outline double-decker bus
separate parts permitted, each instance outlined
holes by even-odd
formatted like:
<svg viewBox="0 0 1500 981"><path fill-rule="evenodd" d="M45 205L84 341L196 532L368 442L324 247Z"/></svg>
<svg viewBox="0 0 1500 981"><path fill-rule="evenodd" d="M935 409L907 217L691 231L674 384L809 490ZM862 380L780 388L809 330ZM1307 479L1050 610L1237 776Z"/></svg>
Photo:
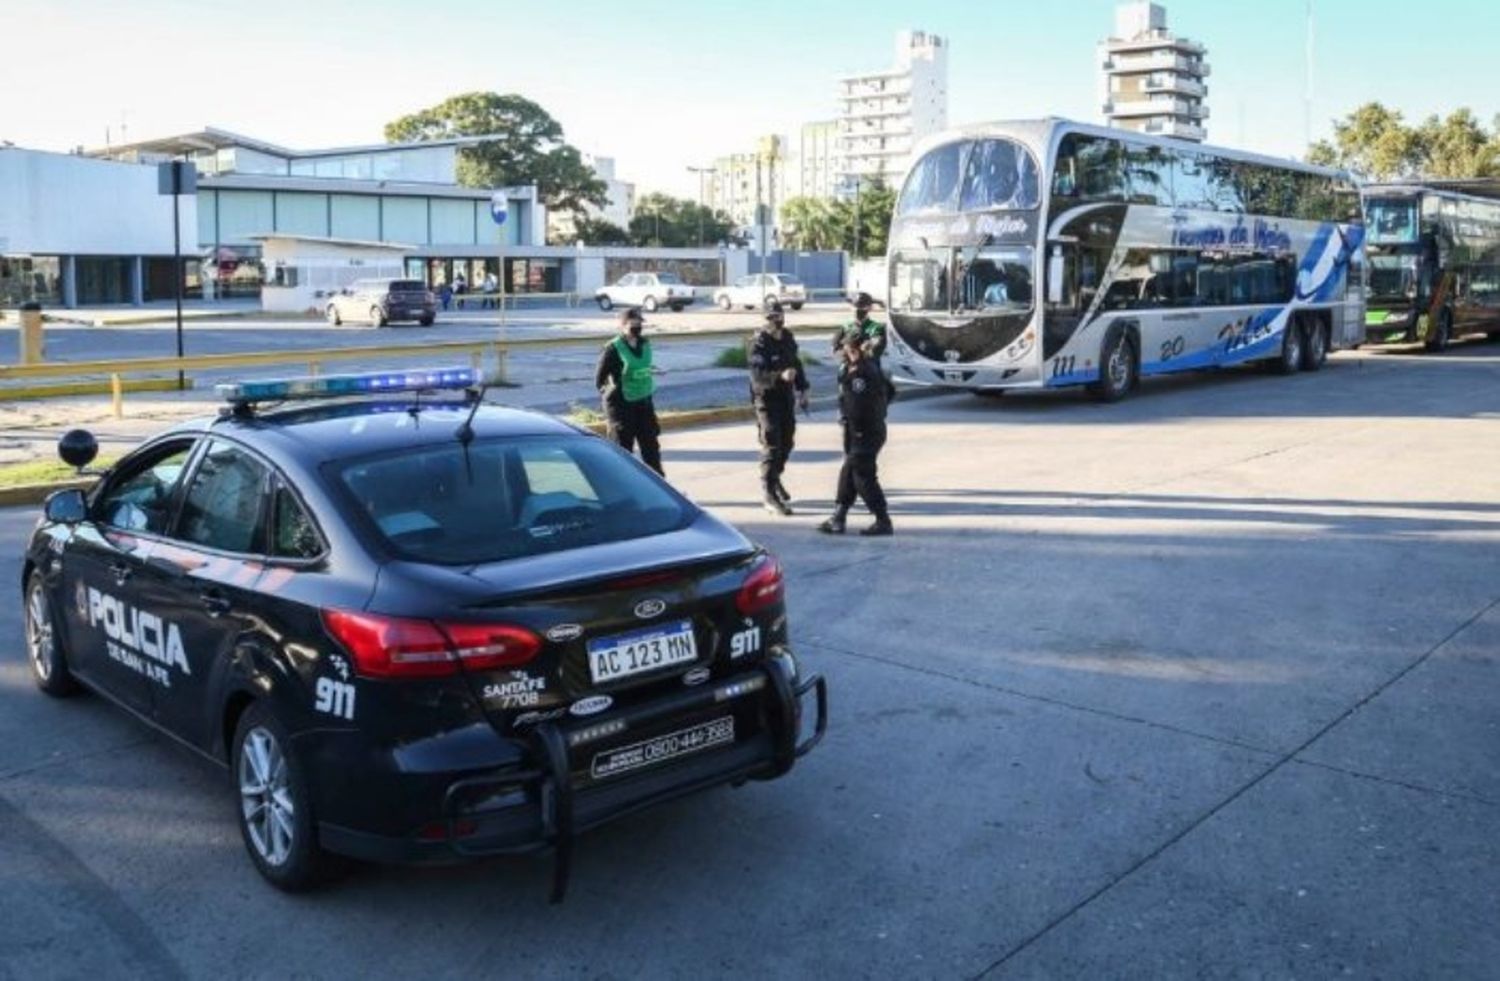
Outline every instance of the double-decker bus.
<svg viewBox="0 0 1500 981"><path fill-rule="evenodd" d="M1455 182L1369 184L1363 189L1370 273L1366 336L1369 343L1424 343L1429 351L1445 350L1453 338L1481 330L1500 340L1500 201L1462 191L1482 189L1500 197L1500 182Z"/></svg>
<svg viewBox="0 0 1500 981"><path fill-rule="evenodd" d="M1102 400L1119 400L1144 376L1267 360L1282 371L1317 370L1331 349L1359 345L1364 338L1363 228L1356 185L1342 172L1119 130L1048 119L972 126L935 135L919 144L898 198L887 255L893 375L900 382L985 390L1086 385Z"/></svg>

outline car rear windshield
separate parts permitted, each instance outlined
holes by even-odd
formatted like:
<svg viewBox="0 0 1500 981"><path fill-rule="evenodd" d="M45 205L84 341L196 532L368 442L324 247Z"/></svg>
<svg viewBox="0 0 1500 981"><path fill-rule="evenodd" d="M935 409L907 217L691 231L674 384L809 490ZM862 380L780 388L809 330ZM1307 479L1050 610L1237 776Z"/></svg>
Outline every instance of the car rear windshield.
<svg viewBox="0 0 1500 981"><path fill-rule="evenodd" d="M489 563L657 535L683 527L694 518L693 507L611 444L584 435L475 441L466 448L458 442L335 464L337 478L392 551L405 559L444 565Z"/></svg>
<svg viewBox="0 0 1500 981"><path fill-rule="evenodd" d="M680 284L681 280L676 274L670 273L658 273L657 277L660 283L665 284Z"/></svg>
<svg viewBox="0 0 1500 981"><path fill-rule="evenodd" d="M426 288L424 282L413 280L396 280L389 283L389 292L425 292Z"/></svg>
<svg viewBox="0 0 1500 981"><path fill-rule="evenodd" d="M802 281L796 276L782 274L779 277L781 283L785 285L801 285Z"/></svg>

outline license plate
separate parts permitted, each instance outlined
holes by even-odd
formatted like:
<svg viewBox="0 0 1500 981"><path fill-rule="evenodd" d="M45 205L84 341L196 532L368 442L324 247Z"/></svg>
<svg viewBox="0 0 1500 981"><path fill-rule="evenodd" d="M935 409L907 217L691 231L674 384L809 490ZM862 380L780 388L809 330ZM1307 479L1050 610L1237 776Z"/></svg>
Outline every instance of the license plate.
<svg viewBox="0 0 1500 981"><path fill-rule="evenodd" d="M591 676L595 683L603 683L673 665L691 662L697 659L696 644L689 620L682 620L626 634L592 640L588 647Z"/></svg>
<svg viewBox="0 0 1500 981"><path fill-rule="evenodd" d="M734 738L734 716L726 716L708 722L622 747L602 751L594 756L591 766L591 776L597 780L649 766L732 742Z"/></svg>

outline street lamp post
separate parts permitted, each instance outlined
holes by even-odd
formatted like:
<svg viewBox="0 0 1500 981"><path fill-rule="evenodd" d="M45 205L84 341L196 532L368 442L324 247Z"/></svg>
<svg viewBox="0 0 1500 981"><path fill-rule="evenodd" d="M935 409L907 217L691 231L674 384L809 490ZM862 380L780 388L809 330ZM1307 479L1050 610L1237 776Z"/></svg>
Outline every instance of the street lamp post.
<svg viewBox="0 0 1500 981"><path fill-rule="evenodd" d="M697 240L700 248L704 246L703 219L703 214L706 207L704 187L704 175L715 172L715 167L703 167L687 166L688 172L697 174L699 179L699 194L698 229Z"/></svg>

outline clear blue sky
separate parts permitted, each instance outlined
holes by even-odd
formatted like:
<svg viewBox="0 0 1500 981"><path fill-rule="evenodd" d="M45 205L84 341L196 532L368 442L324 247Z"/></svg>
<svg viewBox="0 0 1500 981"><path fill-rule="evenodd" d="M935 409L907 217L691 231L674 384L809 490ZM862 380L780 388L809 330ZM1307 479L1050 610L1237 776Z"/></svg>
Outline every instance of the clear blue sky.
<svg viewBox="0 0 1500 981"><path fill-rule="evenodd" d="M697 181L684 168L751 145L754 137L834 115L836 76L889 66L896 30L915 27L950 38L950 123L1056 114L1094 121L1099 112L1096 42L1112 30L1114 0L975 0L939 5L886 1L762 0L751 5L679 0L579 0L545 3L510 0L268 0L224 6L188 0L2 0L0 138L45 150L100 145L124 123L132 140L214 125L298 148L378 141L391 118L469 89L524 93L554 113L579 148L616 157L621 178L691 196ZM1380 99L1414 119L1466 104L1488 123L1500 108L1500 0L1315 0L1314 137L1328 134L1330 120L1367 100ZM1284 155L1302 152L1306 0L1173 0L1167 3L1170 28L1209 46L1209 141Z"/></svg>

